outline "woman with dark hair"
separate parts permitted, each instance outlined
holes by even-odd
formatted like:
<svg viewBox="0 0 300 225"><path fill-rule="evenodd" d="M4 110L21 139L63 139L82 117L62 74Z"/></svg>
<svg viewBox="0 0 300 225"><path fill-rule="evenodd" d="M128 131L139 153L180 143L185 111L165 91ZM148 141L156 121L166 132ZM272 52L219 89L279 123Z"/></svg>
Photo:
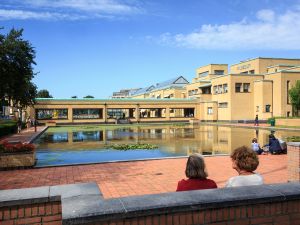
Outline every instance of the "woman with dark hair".
<svg viewBox="0 0 300 225"><path fill-rule="evenodd" d="M237 171L239 175L234 177L231 177L228 181L226 185L226 187L248 186L253 185L260 185L264 183L263 178L262 176L254 172L257 168L259 164L259 160L256 153L252 150L246 147L245 145L234 150L231 155L232 163L232 167Z"/></svg>
<svg viewBox="0 0 300 225"><path fill-rule="evenodd" d="M186 191L193 190L208 189L217 188L216 184L213 180L207 179L208 176L203 156L199 154L193 154L189 156L186 166L185 174L188 179L182 179L182 180L178 182L177 190L175 191Z"/></svg>

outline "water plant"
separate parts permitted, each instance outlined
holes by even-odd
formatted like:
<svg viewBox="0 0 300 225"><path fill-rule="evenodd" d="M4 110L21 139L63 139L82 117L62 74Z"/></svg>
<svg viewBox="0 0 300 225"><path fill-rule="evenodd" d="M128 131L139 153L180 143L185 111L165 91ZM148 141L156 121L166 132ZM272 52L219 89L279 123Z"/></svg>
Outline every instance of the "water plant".
<svg viewBox="0 0 300 225"><path fill-rule="evenodd" d="M107 149L111 149L122 150L126 151L127 150L134 150L141 149L146 150L144 149L148 150L157 149L158 147L157 145L149 144L112 144L114 145L110 145L106 146Z"/></svg>

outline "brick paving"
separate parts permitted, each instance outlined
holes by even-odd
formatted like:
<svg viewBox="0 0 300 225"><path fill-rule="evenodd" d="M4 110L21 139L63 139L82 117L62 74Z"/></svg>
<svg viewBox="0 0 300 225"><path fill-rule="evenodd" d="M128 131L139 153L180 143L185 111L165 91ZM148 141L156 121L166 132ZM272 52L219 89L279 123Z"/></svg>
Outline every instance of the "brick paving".
<svg viewBox="0 0 300 225"><path fill-rule="evenodd" d="M8 171L0 171L0 190L41 186L48 185L54 185L87 182L96 182L99 186L105 198L114 198L123 196L151 194L175 191L179 180L185 177L184 173L186 161L186 158L168 159L141 161L111 163L71 166L53 167L32 169ZM260 165L257 171L265 177L265 183L282 183L287 182L287 155L262 155L260 158ZM217 157L206 157L205 160L208 168L209 178L214 179L219 187L223 187L228 178L237 174L231 167L231 161L229 156L219 156Z"/></svg>
<svg viewBox="0 0 300 225"><path fill-rule="evenodd" d="M37 130L35 133L34 127L30 127L29 129L24 129L19 133L8 136L7 136L0 138L0 143L2 143L4 141L14 142L19 141L23 143L28 143L42 132L47 128L44 126L37 126Z"/></svg>

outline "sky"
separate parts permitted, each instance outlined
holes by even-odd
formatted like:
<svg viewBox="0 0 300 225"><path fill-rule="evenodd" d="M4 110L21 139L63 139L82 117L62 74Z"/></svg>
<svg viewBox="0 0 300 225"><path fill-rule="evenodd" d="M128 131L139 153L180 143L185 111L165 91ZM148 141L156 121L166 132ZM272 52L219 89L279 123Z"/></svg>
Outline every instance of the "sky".
<svg viewBox="0 0 300 225"><path fill-rule="evenodd" d="M120 0L0 0L0 27L4 28L0 32L6 34L11 28L24 29L23 37L31 42L36 51L36 64L33 69L37 74L33 80L39 90L46 89L56 98L69 98L74 95L80 98L90 94L96 98L107 98L120 89L146 87L181 75L190 81L195 75L196 68L212 63L233 64L246 59L260 57L300 58L300 0Z"/></svg>

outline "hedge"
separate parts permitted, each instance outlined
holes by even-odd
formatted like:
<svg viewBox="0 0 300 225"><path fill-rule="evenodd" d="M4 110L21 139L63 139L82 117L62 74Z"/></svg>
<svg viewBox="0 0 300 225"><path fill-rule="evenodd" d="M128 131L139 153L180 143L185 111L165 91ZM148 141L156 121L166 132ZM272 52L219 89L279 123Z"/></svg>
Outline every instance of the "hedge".
<svg viewBox="0 0 300 225"><path fill-rule="evenodd" d="M0 122L0 137L15 133L17 132L17 126L16 122L12 121L7 121L9 122Z"/></svg>

